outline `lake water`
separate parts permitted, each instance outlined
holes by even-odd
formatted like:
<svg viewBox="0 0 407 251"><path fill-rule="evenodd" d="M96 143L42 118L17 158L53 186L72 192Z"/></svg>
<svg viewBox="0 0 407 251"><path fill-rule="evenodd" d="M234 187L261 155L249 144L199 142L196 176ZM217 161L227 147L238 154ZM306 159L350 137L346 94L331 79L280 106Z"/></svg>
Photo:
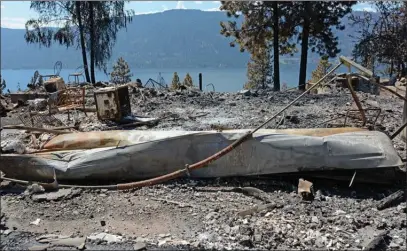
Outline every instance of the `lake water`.
<svg viewBox="0 0 407 251"><path fill-rule="evenodd" d="M149 78L157 81L160 72L168 86L171 83L174 72L177 72L181 82L185 77L186 73L190 74L195 85L198 85L198 77L199 73L202 73L203 83L203 89L212 90L212 87L206 85L211 84L215 85L215 90L221 92L235 92L241 90L247 79L245 67L240 69L164 69L132 69L133 76L131 80L135 81L138 77L144 85ZM5 79L7 85L6 90L8 89L12 92L15 92L18 88L18 82L21 89L25 89L32 77L35 71L34 69L31 70L27 69L21 70L1 69L1 75L3 79ZM299 65L295 64L281 64L280 68L281 84L286 83L289 88L298 85ZM69 74L76 71L73 69L62 69L60 75L67 83ZM100 71L96 71L96 81L108 81L109 77ZM315 63L309 63L307 69L307 81L311 76L311 72L315 69L316 65ZM55 73L53 69L38 69L39 73L43 75L47 75Z"/></svg>

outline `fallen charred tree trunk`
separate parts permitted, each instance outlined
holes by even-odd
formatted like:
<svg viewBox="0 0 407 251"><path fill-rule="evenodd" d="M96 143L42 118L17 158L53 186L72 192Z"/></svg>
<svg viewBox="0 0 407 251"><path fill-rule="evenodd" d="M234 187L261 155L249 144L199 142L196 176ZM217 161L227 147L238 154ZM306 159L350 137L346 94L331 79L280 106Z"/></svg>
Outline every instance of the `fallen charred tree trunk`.
<svg viewBox="0 0 407 251"><path fill-rule="evenodd" d="M390 207L396 206L404 201L406 201L406 197L405 192L404 190L400 190L396 192L383 199L378 203L377 208L378 210L382 210L386 209Z"/></svg>

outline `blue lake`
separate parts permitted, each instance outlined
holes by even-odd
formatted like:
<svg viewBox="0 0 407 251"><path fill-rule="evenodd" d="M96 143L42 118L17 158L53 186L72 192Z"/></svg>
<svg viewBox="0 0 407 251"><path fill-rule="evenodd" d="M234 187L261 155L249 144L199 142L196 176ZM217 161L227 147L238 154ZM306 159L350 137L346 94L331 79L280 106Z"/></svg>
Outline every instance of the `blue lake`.
<svg viewBox="0 0 407 251"><path fill-rule="evenodd" d="M221 92L235 92L241 90L247 79L246 72L246 68L242 68L238 69L161 69L131 69L133 75L132 80L135 81L138 77L144 85L150 78L157 81L160 72L168 86L171 83L174 72L177 72L181 81L185 78L186 73L190 74L195 85L197 85L199 73L202 73L203 79L203 89L213 90L211 86L207 86L208 84L212 84L215 86L215 90ZM20 88L24 90L31 79L36 69L25 69L19 70L5 69L1 69L1 75L3 79L5 79L7 85L6 90L8 89L12 92L16 91L19 83ZM288 87L293 87L298 84L299 64L281 64L280 68L281 84L287 84ZM108 81L110 77L100 71L96 71L96 81ZM60 75L67 83L69 74L76 71L73 69L62 69ZM315 63L309 63L307 69L307 81L311 76L311 72L315 69L316 65ZM54 69L38 69L39 73L43 75L54 74ZM337 70L344 72L345 68Z"/></svg>

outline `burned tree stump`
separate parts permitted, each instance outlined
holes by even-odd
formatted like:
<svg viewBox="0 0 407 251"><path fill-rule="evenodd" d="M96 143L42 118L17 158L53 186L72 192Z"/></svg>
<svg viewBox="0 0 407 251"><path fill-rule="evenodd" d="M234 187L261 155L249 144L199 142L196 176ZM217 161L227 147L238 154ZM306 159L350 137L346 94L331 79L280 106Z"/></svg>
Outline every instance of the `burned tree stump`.
<svg viewBox="0 0 407 251"><path fill-rule="evenodd" d="M404 190L400 190L396 192L383 199L378 203L377 208L379 210L383 210L390 207L396 206L406 200L405 193L405 191Z"/></svg>

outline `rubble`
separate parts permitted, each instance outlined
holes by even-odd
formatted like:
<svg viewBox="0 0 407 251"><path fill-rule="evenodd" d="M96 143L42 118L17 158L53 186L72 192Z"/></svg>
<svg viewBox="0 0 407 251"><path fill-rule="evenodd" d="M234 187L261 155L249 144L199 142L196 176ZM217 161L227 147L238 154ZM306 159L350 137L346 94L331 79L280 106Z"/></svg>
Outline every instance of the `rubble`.
<svg viewBox="0 0 407 251"><path fill-rule="evenodd" d="M48 103L49 102L45 99L36 99L32 100L28 100L28 106L32 109L37 111L41 111L47 109Z"/></svg>
<svg viewBox="0 0 407 251"><path fill-rule="evenodd" d="M68 199L73 197L76 196L77 196L82 192L78 189L59 189L58 191L45 193L41 194L36 194L32 195L32 200L36 202L49 201L56 201L64 199Z"/></svg>
<svg viewBox="0 0 407 251"><path fill-rule="evenodd" d="M134 243L133 250L137 251L144 250L146 249L146 245L144 243L138 242L135 244Z"/></svg>
<svg viewBox="0 0 407 251"><path fill-rule="evenodd" d="M63 188L51 193L31 188L37 193L25 193L11 182L9 186L1 188L2 219L0 227L2 231L2 248L40 250L52 247L64 247L55 240L71 240L82 245L68 246L73 248L114 249L210 249L220 250L243 249L249 250L280 249L344 249L361 250L385 230L392 237L386 249L405 250L406 202L402 201L383 210L376 209L380 201L400 189L392 186L369 187L361 185L358 172L350 188L351 173L344 184L333 182L326 184L319 180L307 178L306 187L299 186L299 178L282 180L275 177L226 178L203 180L179 180L126 192L89 191ZM256 127L296 97L300 92L292 91L283 93L268 91L251 92L250 96L243 93L210 93L184 90L175 92L136 87L130 90L131 115L151 118L161 118L173 113L178 119L166 118L153 125L154 130L184 130L188 131L221 130ZM350 109L353 102L348 90L334 87L329 94L305 95L298 105L291 107L285 114L268 124L266 128L273 129L284 119L279 128L323 128L328 124L324 121L334 118ZM388 96L357 93L364 108L380 107L381 113L374 128L391 136L402 123L402 100ZM90 112L86 115L81 111L68 119L67 113L61 113L54 115L67 126L79 125L78 131L92 131L116 129L126 129L121 123L109 121L99 121L95 113ZM24 146L29 143L31 133L23 131L16 132L6 129L1 132L3 148L18 138ZM14 125L19 124L16 114L27 107L21 106L2 119L2 125ZM393 142L398 153L405 159L405 144L398 135ZM309 183L315 188L314 200L306 202L297 194L313 192ZM48 237L48 242L40 245L36 238L47 233L68 238ZM36 138L42 142L47 142L53 133L37 133ZM347 126L360 126L360 119L348 117ZM86 105L95 105L93 95L86 98ZM149 130L148 125L141 125L138 130ZM39 225L29 225L35 219L40 219ZM342 117L331 123L344 124Z"/></svg>
<svg viewBox="0 0 407 251"><path fill-rule="evenodd" d="M30 222L30 225L40 225L38 224L42 221L40 220L42 219L38 218L34 221Z"/></svg>
<svg viewBox="0 0 407 251"><path fill-rule="evenodd" d="M94 241L98 240L99 241L104 241L108 243L108 244L113 243L118 243L123 241L123 237L121 236L114 235L106 233L96 233L87 237L87 239Z"/></svg>
<svg viewBox="0 0 407 251"><path fill-rule="evenodd" d="M17 139L6 139L1 141L0 150L1 153L15 153L22 154L26 152L26 148L24 143L21 140Z"/></svg>

